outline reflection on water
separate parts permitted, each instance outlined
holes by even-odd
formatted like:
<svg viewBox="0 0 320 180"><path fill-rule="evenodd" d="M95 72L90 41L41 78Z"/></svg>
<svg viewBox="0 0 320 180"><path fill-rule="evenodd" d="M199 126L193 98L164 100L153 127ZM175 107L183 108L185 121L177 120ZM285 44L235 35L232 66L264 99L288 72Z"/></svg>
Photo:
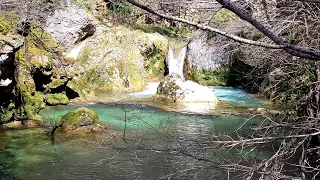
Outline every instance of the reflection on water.
<svg viewBox="0 0 320 180"><path fill-rule="evenodd" d="M268 102L263 101L254 97L253 95L249 94L242 90L230 87L210 87L215 89L216 95L220 102L200 102L184 103L180 102L178 103L159 101L154 101L153 98L157 90L158 83L149 83L145 91L135 93L127 94L116 93L96 92L96 93L99 98L99 102L108 103L136 104L144 104L163 109L167 111L171 111L187 113L194 113L215 115L223 113L248 113L253 108L264 107L268 105Z"/></svg>
<svg viewBox="0 0 320 180"><path fill-rule="evenodd" d="M86 136L57 134L53 145L46 132L46 128L36 128L16 130L0 130L0 179L109 179L211 179L227 179L226 174L219 169L213 168L217 163L223 161L226 157L235 159L240 158L242 153L249 152L245 150L233 149L229 151L216 149L212 141L212 135L228 133L233 136L235 130L250 116L242 115L199 115L165 111L148 105L138 104L110 104L97 103L93 104L79 104L71 106L61 106L49 107L41 112L41 116L48 123L56 121L66 113L81 107L86 107L96 110L99 115L99 119L109 126L108 133L97 136ZM245 134L251 127L260 124L260 118L253 118L245 124L241 133ZM265 158L267 152L251 151L255 158ZM214 162L206 162L190 157L190 154L212 160ZM237 106L231 103L217 105L224 108ZM123 137L123 129L126 123L126 137ZM198 108L197 104L190 104L194 109ZM228 90L222 88L225 95Z"/></svg>

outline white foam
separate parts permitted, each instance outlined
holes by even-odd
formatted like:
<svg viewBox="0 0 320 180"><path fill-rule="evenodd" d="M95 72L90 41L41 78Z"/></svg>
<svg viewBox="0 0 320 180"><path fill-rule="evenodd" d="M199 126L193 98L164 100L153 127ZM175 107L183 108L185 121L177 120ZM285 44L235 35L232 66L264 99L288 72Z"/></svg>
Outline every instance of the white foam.
<svg viewBox="0 0 320 180"><path fill-rule="evenodd" d="M159 85L159 82L155 82L151 83L148 83L144 91L140 92L133 93L129 94L132 96L144 98L148 98L154 96L156 94L158 85Z"/></svg>

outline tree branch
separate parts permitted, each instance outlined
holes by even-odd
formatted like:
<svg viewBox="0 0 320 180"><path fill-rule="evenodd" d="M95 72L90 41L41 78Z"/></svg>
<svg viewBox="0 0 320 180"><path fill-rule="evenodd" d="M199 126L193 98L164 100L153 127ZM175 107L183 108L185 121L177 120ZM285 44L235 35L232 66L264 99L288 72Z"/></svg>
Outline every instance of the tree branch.
<svg viewBox="0 0 320 180"><path fill-rule="evenodd" d="M179 22L185 23L203 30L211 31L239 42L247 44L252 45L268 48L277 49L282 49L288 53L292 55L297 56L303 58L314 60L320 60L320 51L314 49L295 46L287 43L267 29L267 28L246 13L231 4L229 0L215 0L222 5L227 9L235 13L242 19L248 22L272 40L276 44L270 44L243 38L228 33L212 27L200 24L195 22L165 14L159 13L161 12L156 11L149 7L134 0L126 0L131 4L140 8L148 12L163 18Z"/></svg>

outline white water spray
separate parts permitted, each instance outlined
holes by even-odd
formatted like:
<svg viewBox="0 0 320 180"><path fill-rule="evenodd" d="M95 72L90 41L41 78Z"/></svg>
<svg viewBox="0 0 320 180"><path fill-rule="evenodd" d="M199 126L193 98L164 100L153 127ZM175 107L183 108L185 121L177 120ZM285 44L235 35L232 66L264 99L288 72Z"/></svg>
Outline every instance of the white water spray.
<svg viewBox="0 0 320 180"><path fill-rule="evenodd" d="M183 73L184 60L186 55L187 49L186 47L182 48L177 58L174 58L174 52L172 47L170 46L169 45L168 57L167 55L166 61L169 70L169 74L176 74L180 75L183 80L185 80Z"/></svg>

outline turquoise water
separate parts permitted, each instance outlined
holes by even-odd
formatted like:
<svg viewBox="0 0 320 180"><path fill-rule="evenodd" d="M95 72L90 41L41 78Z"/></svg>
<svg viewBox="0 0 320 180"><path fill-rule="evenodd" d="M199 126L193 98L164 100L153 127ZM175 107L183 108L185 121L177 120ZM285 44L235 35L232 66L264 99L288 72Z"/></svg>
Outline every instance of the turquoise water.
<svg viewBox="0 0 320 180"><path fill-rule="evenodd" d="M187 114L167 111L147 105L137 104L108 104L99 103L95 104L79 104L71 106L61 106L49 107L40 113L47 124L52 124L66 113L81 107L85 107L96 110L99 115L99 119L109 127L106 134L94 135L89 136L61 134L57 133L53 143L48 133L49 127L14 130L0 130L0 179L133 179L226 179L226 172L213 167L227 158L240 159L241 155L249 151L249 149L235 149L227 150L217 148L213 141L213 135L218 135L222 137L226 134L236 136L235 130L245 121L241 134L245 135L250 132L250 128L259 125L261 117L252 117L248 115L207 115ZM241 91L221 88L219 96L246 103L250 102L254 103L254 98ZM262 159L268 156L268 152L252 151L252 158ZM200 161L190 156L189 154L211 160L213 162ZM257 107L260 100L256 100ZM124 135L124 126L126 130Z"/></svg>
<svg viewBox="0 0 320 180"><path fill-rule="evenodd" d="M256 106L263 105L265 102L261 100L256 98L251 94L250 94L243 90L234 88L232 87L221 87L217 86L215 87L211 87L215 89L216 95L219 100L224 101L250 106Z"/></svg>

